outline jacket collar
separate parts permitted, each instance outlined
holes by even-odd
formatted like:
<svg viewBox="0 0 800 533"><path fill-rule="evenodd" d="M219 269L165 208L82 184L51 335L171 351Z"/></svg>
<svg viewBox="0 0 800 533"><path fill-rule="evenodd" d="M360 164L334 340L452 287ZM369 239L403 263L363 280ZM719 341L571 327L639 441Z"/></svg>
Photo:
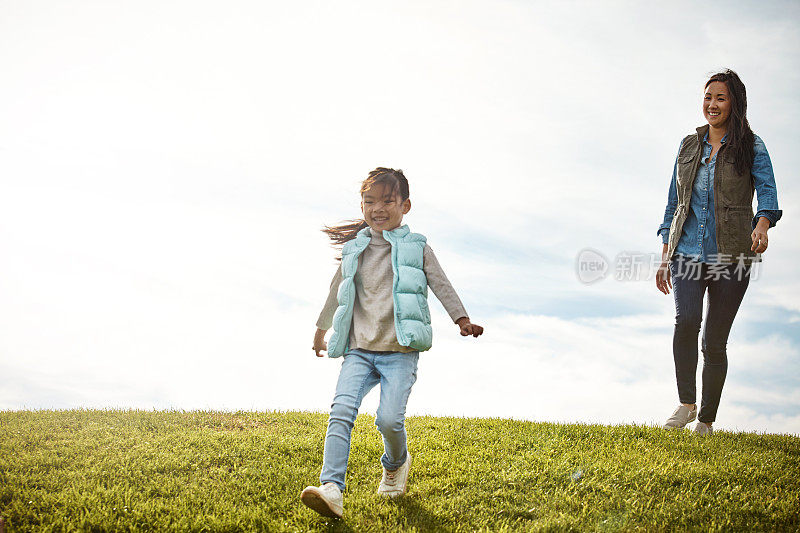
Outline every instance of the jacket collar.
<svg viewBox="0 0 800 533"><path fill-rule="evenodd" d="M381 235L387 240L396 239L404 237L410 233L409 225L403 225L390 231L384 230ZM367 237L371 237L371 230L368 226L359 231L358 235L363 235Z"/></svg>
<svg viewBox="0 0 800 533"><path fill-rule="evenodd" d="M704 125L696 128L697 136L698 143L702 145L702 144L704 140L707 136L710 126L707 124Z"/></svg>
<svg viewBox="0 0 800 533"><path fill-rule="evenodd" d="M698 142L701 145L707 140L710 127L708 124L706 124L697 128L696 127ZM727 138L727 133L721 141L724 145Z"/></svg>
<svg viewBox="0 0 800 533"><path fill-rule="evenodd" d="M400 238L404 237L410 233L410 229L409 229L408 225L403 225L390 231L385 230L382 232L385 239L390 240L390 238L394 238L396 240Z"/></svg>

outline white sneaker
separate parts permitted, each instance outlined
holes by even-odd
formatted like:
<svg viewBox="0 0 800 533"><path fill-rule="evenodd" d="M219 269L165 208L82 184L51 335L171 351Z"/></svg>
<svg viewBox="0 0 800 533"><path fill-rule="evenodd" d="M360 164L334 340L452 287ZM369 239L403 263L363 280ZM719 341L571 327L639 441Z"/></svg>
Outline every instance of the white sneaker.
<svg viewBox="0 0 800 533"><path fill-rule="evenodd" d="M712 426L702 422L698 421L695 426L693 431L695 435L704 436L713 434L713 430Z"/></svg>
<svg viewBox="0 0 800 533"><path fill-rule="evenodd" d="M684 427L695 419L697 415L697 408L695 404L694 410L682 404L680 404L663 426L664 429L678 429Z"/></svg>
<svg viewBox="0 0 800 533"><path fill-rule="evenodd" d="M389 471L384 467L381 481L377 492L381 495L391 497L399 496L405 493L407 488L407 480L409 475L411 464L411 455L407 452L407 460L397 470Z"/></svg>
<svg viewBox="0 0 800 533"><path fill-rule="evenodd" d="M341 518L343 514L343 501L342 492L335 483L329 482L319 487L311 486L305 488L301 494L301 501L307 506L321 515L336 518Z"/></svg>

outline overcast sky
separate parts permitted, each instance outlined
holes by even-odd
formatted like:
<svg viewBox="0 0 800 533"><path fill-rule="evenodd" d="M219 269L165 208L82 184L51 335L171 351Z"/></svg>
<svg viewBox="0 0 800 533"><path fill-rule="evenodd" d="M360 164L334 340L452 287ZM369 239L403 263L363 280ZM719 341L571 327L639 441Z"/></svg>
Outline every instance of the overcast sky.
<svg viewBox="0 0 800 533"><path fill-rule="evenodd" d="M53 408L297 409L327 411L341 360L314 358L311 340L336 262L320 227L359 216L359 182L376 166L402 167L410 181L413 208L404 221L426 237L475 322L487 328L481 339L462 339L438 302L432 302L435 347L420 358L419 379L409 400L409 414L495 416L548 421L660 424L678 404L671 350L675 302L657 291L650 271L626 281L619 253L641 257L661 251L656 230L663 216L672 168L680 139L702 123L702 88L709 74L728 66L739 72L748 89L750 123L770 151L783 218L770 233L770 246L756 280L752 280L729 340L729 372L715 428L800 433L800 297L796 170L799 166L800 10L796 2L665 3L521 1L425 2L0 1L0 409ZM585 285L576 275L576 258L587 247L606 258L606 278ZM377 392L364 402L364 410L375 412Z"/></svg>

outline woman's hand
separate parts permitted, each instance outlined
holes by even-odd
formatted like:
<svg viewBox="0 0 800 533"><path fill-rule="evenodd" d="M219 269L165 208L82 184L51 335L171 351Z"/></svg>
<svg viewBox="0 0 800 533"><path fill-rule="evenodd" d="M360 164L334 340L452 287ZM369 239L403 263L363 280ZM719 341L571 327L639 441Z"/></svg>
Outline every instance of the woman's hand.
<svg viewBox="0 0 800 533"><path fill-rule="evenodd" d="M671 279L671 275L668 262L662 260L662 263L658 270L656 274L656 286L664 295L669 294L670 290L669 290L672 286Z"/></svg>
<svg viewBox="0 0 800 533"><path fill-rule="evenodd" d="M765 217L760 217L756 226L751 235L752 242L751 251L758 253L762 253L767 249L768 243L767 231L769 227L769 220Z"/></svg>
<svg viewBox="0 0 800 533"><path fill-rule="evenodd" d="M668 244L664 244L662 254L662 262L656 273L656 286L664 295L669 294L669 289L672 288L671 275L669 268L669 262L666 256L668 249Z"/></svg>
<svg viewBox="0 0 800 533"><path fill-rule="evenodd" d="M327 345L324 338L327 330L322 330L318 328L315 333L313 343L313 348L312 348L315 352L317 357L323 357L325 356L319 352L323 351L327 351Z"/></svg>
<svg viewBox="0 0 800 533"><path fill-rule="evenodd" d="M471 335L476 338L483 333L484 329L480 326L476 324L472 324L468 317L460 317L456 322L460 329L460 334L463 336L467 336Z"/></svg>

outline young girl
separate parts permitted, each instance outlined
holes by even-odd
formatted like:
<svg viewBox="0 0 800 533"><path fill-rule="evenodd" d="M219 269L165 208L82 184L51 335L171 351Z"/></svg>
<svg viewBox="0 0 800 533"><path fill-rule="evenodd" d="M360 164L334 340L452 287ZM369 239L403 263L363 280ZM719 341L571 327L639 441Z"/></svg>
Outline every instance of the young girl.
<svg viewBox="0 0 800 533"><path fill-rule="evenodd" d="M324 458L319 487L307 487L301 494L301 502L324 516L342 517L342 497L349 454L351 433L362 398L380 382L380 400L375 423L384 439L383 473L377 493L391 497L404 495L412 459L406 447L405 411L411 388L415 382L419 352L428 350L432 343L431 321L427 301L427 286L431 288L460 330L461 335L478 337L484 331L481 326L471 323L464 307L445 275L424 236L411 232L401 221L411 208L408 183L401 170L379 167L371 172L361 187L363 220L324 229L335 244L343 244L341 263L332 281L329 296L318 320L312 348L319 358L326 349L329 357L344 357L330 413L324 448ZM324 339L326 331L333 325L334 330L327 344Z"/></svg>

